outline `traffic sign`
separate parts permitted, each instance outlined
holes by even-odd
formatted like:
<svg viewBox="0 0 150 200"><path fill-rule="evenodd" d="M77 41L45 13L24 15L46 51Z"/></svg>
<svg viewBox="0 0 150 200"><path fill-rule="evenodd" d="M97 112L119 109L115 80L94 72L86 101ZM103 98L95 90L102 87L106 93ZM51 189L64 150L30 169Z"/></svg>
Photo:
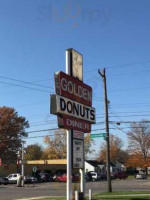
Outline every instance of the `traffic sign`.
<svg viewBox="0 0 150 200"><path fill-rule="evenodd" d="M106 137L106 133L101 133L97 134L91 134L90 136L91 138L104 137L105 138Z"/></svg>
<svg viewBox="0 0 150 200"><path fill-rule="evenodd" d="M32 170L35 174L37 171L37 166L33 166Z"/></svg>

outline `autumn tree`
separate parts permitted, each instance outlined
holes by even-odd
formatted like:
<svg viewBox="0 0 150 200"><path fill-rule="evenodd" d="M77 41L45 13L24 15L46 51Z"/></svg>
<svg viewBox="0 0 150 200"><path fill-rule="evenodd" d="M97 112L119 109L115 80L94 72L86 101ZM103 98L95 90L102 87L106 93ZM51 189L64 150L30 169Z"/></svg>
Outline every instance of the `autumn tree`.
<svg viewBox="0 0 150 200"><path fill-rule="evenodd" d="M149 168L150 164L150 158L149 156L145 158L144 158L142 154L138 153L133 153L129 155L127 160L125 164L127 167L131 167L133 168L140 167L142 169L147 169L148 166Z"/></svg>
<svg viewBox="0 0 150 200"><path fill-rule="evenodd" d="M66 158L66 131L62 129L58 129L60 130L55 131L53 135L51 136L47 136L44 138L44 142L47 146L44 150L43 158L48 159L62 159Z"/></svg>
<svg viewBox="0 0 150 200"><path fill-rule="evenodd" d="M91 140L90 133L89 133L85 135L84 140L84 149L85 159L87 159L89 153L90 154L94 152L96 150L92 149L92 144L94 144L94 142L95 141Z"/></svg>
<svg viewBox="0 0 150 200"><path fill-rule="evenodd" d="M134 166L144 168L146 169L148 165L149 167L150 165L150 158L149 160L150 154L150 128L147 122L148 121L143 120L142 121L137 123L138 122L131 123L131 130L127 133L128 139L128 144L129 142L128 148L130 153L130 157L128 161L128 165L132 165L134 162Z"/></svg>
<svg viewBox="0 0 150 200"><path fill-rule="evenodd" d="M44 139L44 143L48 146L44 149L43 158L46 159L65 159L66 157L66 131L61 129L60 129L56 131L55 131L53 135L54 136L46 136ZM90 134L86 134L85 138L84 139L85 156L86 155L89 153L93 152L93 149L92 151L91 146L93 142L90 137Z"/></svg>
<svg viewBox="0 0 150 200"><path fill-rule="evenodd" d="M34 145L29 145L25 148L26 152L25 157L26 160L38 160L42 158L43 152L43 148L38 144L32 144Z"/></svg>
<svg viewBox="0 0 150 200"><path fill-rule="evenodd" d="M123 145L123 143L121 139L114 135L110 135L109 139L110 141L110 158L111 162L116 163L117 161L123 163L124 163L127 158L128 155L127 152L122 149ZM106 142L103 142L101 148L100 146L100 151L98 159L99 160L106 162Z"/></svg>
<svg viewBox="0 0 150 200"><path fill-rule="evenodd" d="M18 115L18 112L13 108L4 106L0 108L0 156L2 160L3 163L14 162L16 162L17 157L17 153L20 149L21 145L21 141L23 137L27 137L27 132L26 134L25 129L29 127L29 124L24 117Z"/></svg>

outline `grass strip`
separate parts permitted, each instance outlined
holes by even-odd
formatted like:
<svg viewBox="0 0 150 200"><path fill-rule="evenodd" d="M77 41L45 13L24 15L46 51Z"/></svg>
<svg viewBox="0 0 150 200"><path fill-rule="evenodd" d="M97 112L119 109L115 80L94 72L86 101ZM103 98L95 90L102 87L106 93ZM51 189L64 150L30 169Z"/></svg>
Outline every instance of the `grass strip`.
<svg viewBox="0 0 150 200"><path fill-rule="evenodd" d="M137 200L135 199L140 200L150 200L150 192L146 191L132 191L130 192L120 192L104 193L100 193L96 195L93 195L93 200Z"/></svg>
<svg viewBox="0 0 150 200"><path fill-rule="evenodd" d="M150 192L148 191L131 191L127 192L115 192L109 193L105 192L94 195L93 196L92 200L150 200ZM59 197L61 198L57 197L58 198L51 197L53 198L36 199L32 199L35 200L64 200L67 198ZM88 197L85 199L88 200Z"/></svg>

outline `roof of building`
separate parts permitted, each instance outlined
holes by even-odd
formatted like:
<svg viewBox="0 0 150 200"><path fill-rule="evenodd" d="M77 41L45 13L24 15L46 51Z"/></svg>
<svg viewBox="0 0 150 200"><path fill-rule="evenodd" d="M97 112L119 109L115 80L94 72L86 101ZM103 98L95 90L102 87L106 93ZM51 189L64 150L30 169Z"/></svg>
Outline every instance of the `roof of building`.
<svg viewBox="0 0 150 200"><path fill-rule="evenodd" d="M104 165L105 163L101 161L100 162L95 160L87 160L85 161L95 167L97 167L99 165Z"/></svg>
<svg viewBox="0 0 150 200"><path fill-rule="evenodd" d="M92 160L87 160L85 161L95 167L97 167L99 165L106 165L106 163L102 161ZM115 165L111 162L110 161L110 166L115 167Z"/></svg>

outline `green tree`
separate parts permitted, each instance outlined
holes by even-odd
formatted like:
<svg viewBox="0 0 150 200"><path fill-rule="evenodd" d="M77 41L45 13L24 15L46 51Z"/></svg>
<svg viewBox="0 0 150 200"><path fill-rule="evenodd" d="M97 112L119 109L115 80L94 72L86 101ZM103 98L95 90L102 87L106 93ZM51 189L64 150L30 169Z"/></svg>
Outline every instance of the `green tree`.
<svg viewBox="0 0 150 200"><path fill-rule="evenodd" d="M21 146L21 141L23 137L27 137L27 132L26 134L25 129L29 127L29 124L24 117L18 115L18 112L13 108L4 106L0 108L0 156L2 160L3 163L14 162L16 162L17 156L17 152L20 150Z"/></svg>
<svg viewBox="0 0 150 200"><path fill-rule="evenodd" d="M25 157L26 160L38 160L42 158L43 152L43 148L38 144L32 144L34 145L29 145L25 148L26 152Z"/></svg>

